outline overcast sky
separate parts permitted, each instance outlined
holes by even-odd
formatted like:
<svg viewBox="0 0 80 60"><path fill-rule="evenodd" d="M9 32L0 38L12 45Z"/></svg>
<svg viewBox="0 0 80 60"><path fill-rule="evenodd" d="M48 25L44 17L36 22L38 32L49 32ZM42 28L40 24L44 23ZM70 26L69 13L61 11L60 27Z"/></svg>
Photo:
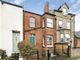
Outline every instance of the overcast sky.
<svg viewBox="0 0 80 60"><path fill-rule="evenodd" d="M69 12L71 12L75 14L76 14L75 21L75 29L76 31L80 31L80 0L5 0L5 1L16 4L21 5L25 8L23 9L29 11L34 12L40 14L44 13L43 12L43 9L45 1L49 1L50 10L51 9L58 9L59 6L66 2L69 6Z"/></svg>

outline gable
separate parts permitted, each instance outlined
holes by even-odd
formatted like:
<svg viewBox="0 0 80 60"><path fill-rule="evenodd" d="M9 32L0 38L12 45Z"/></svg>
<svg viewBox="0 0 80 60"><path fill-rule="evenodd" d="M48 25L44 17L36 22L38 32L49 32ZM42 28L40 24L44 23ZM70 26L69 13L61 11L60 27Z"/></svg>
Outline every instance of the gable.
<svg viewBox="0 0 80 60"><path fill-rule="evenodd" d="M64 4L59 7L59 8L57 9L62 11L63 8L67 9L68 11L69 7L65 2Z"/></svg>

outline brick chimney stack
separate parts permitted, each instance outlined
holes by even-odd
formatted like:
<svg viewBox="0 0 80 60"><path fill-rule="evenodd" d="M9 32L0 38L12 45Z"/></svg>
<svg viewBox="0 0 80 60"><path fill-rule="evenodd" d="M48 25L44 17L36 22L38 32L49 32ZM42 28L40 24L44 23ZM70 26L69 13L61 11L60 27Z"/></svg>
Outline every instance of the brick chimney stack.
<svg viewBox="0 0 80 60"><path fill-rule="evenodd" d="M49 2L47 0L44 6L44 12L49 12Z"/></svg>

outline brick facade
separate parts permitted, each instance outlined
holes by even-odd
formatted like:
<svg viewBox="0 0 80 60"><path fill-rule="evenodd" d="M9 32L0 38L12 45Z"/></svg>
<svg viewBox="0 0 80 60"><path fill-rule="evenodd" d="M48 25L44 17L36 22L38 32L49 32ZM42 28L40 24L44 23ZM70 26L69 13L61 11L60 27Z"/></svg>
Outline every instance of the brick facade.
<svg viewBox="0 0 80 60"><path fill-rule="evenodd" d="M43 16L37 15L38 14L32 13L32 12L27 12L27 11L24 11L24 40L26 44L29 44L29 38L31 33L34 33L36 37L36 43L35 43L35 47L37 50L41 52L46 50L47 51L47 50L50 50L52 53L54 50L53 49L54 49L54 44L56 40L56 33L55 32L56 30L55 29L56 29L56 20L55 20L55 15L50 15L51 14L45 13ZM46 39L47 35L50 35L53 36L53 47L49 48L48 47L45 47L47 45L45 44L45 46L43 46L43 36L45 36L45 39ZM35 22L35 28L32 28L29 26L29 19L30 17L34 17L36 22ZM47 24L46 25L47 21L46 20L47 20L47 18L51 18L53 20L53 28L49 28L46 26ZM42 21L45 20L44 24L45 23L45 27L42 27ZM47 43L45 42L45 43Z"/></svg>
<svg viewBox="0 0 80 60"><path fill-rule="evenodd" d="M42 34L41 31L42 33L41 26L41 22L40 24L41 20L41 16L37 15L33 13L30 13L26 11L24 13L24 39L26 44L29 44L29 38L31 33L34 33L36 36L36 48L38 48L38 50L41 50L41 47L42 43L41 45L42 40L41 42L42 38ZM35 28L30 28L29 23L29 19L30 17L34 17L36 21L36 23L35 26L36 24Z"/></svg>
<svg viewBox="0 0 80 60"><path fill-rule="evenodd" d="M74 43L76 48L80 48L80 37L76 37L75 35L75 41L74 39L75 43Z"/></svg>

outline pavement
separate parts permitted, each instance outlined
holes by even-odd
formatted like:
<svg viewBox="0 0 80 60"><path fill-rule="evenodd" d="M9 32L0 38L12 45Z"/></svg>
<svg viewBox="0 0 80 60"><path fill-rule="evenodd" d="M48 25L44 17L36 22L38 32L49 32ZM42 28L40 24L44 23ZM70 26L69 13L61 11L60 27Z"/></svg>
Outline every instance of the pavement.
<svg viewBox="0 0 80 60"><path fill-rule="evenodd" d="M80 57L76 58L72 58L65 56L54 56L56 57L51 57L50 60L80 60Z"/></svg>

